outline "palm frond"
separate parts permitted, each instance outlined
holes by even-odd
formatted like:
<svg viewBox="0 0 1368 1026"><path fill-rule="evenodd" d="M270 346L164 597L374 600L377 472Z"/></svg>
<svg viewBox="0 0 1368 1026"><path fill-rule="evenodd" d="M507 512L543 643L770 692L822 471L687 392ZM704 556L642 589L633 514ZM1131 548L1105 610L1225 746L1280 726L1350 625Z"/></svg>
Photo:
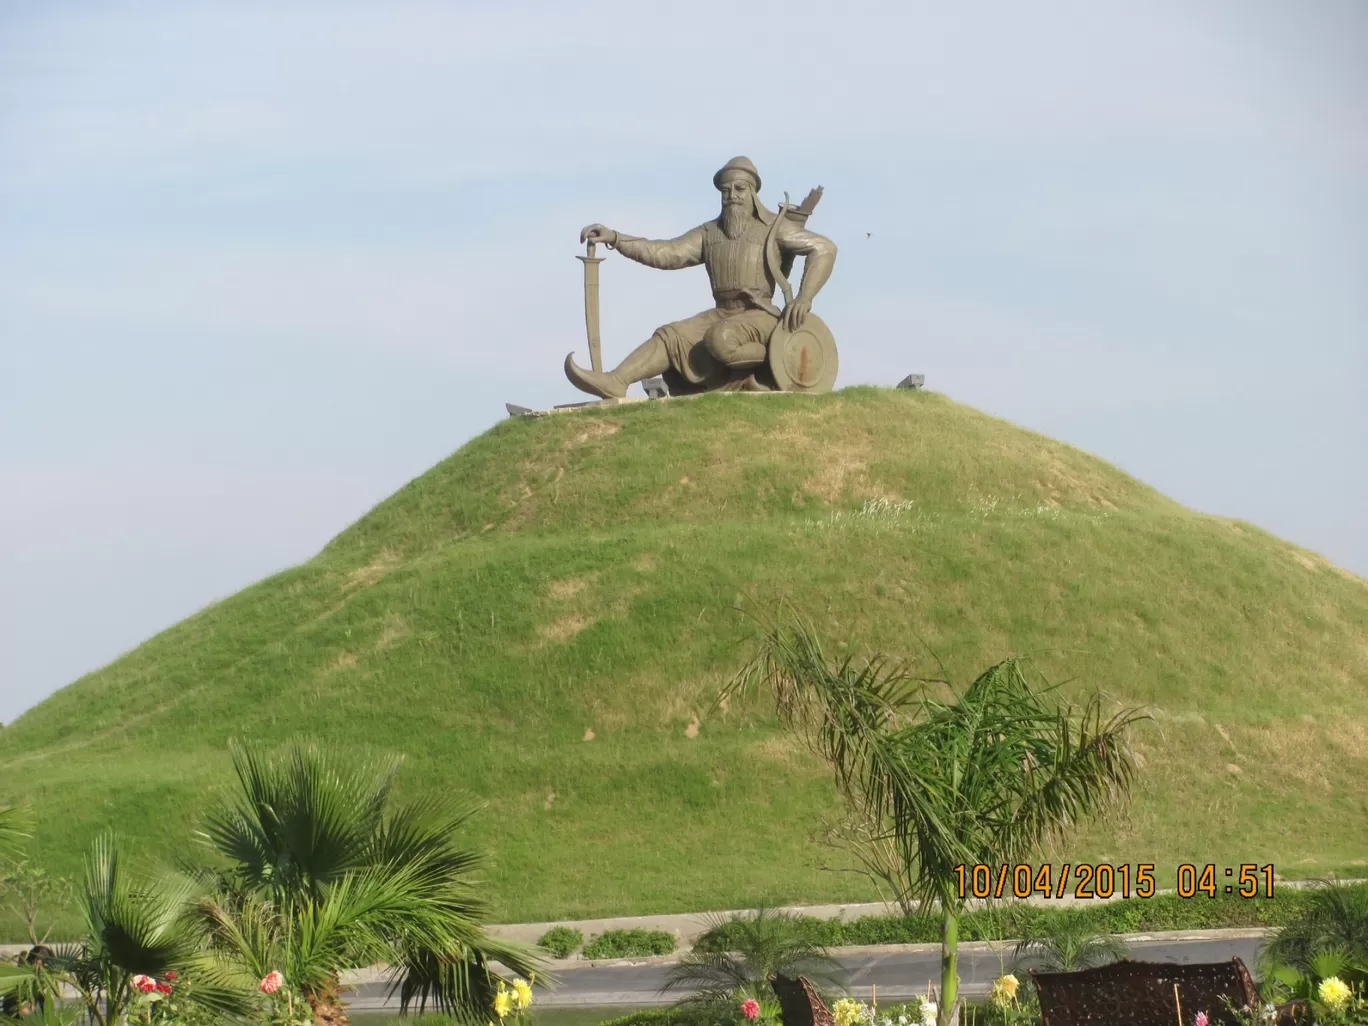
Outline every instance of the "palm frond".
<svg viewBox="0 0 1368 1026"><path fill-rule="evenodd" d="M1096 929L1087 923L1070 916L1050 917L1043 928L1030 937L1022 940L1014 947L1014 958L1018 967L1039 969L1050 972L1071 972L1109 964L1127 957L1129 950L1125 942L1117 936Z"/></svg>
<svg viewBox="0 0 1368 1026"><path fill-rule="evenodd" d="M832 983L840 967L821 944L814 941L806 924L794 914L783 910L762 907L744 915L712 917L707 929L667 975L662 991L689 991L684 1000L692 1004L712 1004L744 994L758 998L773 997L769 980L777 973L793 977L804 975L823 985Z"/></svg>
<svg viewBox="0 0 1368 1026"><path fill-rule="evenodd" d="M1335 951L1347 955L1352 963L1363 968L1351 972L1352 976L1361 979L1368 975L1368 884L1340 884L1322 881L1310 896L1306 909L1284 927L1264 947L1260 957L1265 963L1291 966L1303 971L1311 971L1312 961L1320 951Z"/></svg>
<svg viewBox="0 0 1368 1026"><path fill-rule="evenodd" d="M487 1023L495 987L492 963L526 974L543 966L530 948L494 940L483 932L491 909L475 875L487 862L483 853L461 842L465 827L480 806L473 801L437 796L399 802L392 791L396 760L358 760L333 750L296 743L277 755L241 745L232 749L239 793L225 796L210 813L202 836L223 863L213 878L214 894L196 905L196 917L217 952L259 977L276 968L309 996L331 1003L341 969L380 962L393 966L391 976L404 1008L416 1003Z"/></svg>
<svg viewBox="0 0 1368 1026"><path fill-rule="evenodd" d="M0 857L14 861L21 859L31 837L31 816L26 808L17 806L0 808Z"/></svg>
<svg viewBox="0 0 1368 1026"><path fill-rule="evenodd" d="M481 936L472 943L454 951L419 945L403 950L391 971L391 994L399 994L402 1015L415 1008L421 1014L431 1005L436 1011L476 1026L487 1022L500 977L495 970L497 966L529 980L535 978L540 984L555 984L556 976L546 971L545 961L532 949L524 945Z"/></svg>
<svg viewBox="0 0 1368 1026"><path fill-rule="evenodd" d="M960 694L942 680L915 676L906 666L884 659L828 658L810 625L793 615L783 625L764 624L757 654L727 692L764 688L773 694L779 715L830 768L851 815L841 839L868 844L861 861L868 872L889 884L900 904L960 904L953 873L960 864L1022 862L1047 839L1104 810L1127 794L1136 766L1126 740L1127 732L1144 714L1125 709L1107 718L1100 697L1094 695L1079 712L1055 699L1056 688L1032 683L1019 659L1008 659L986 669Z"/></svg>
<svg viewBox="0 0 1368 1026"><path fill-rule="evenodd" d="M271 754L258 747L233 744L231 750L239 790L209 811L202 836L208 845L230 863L246 886L270 887L282 895L308 893L316 899L327 884L361 865L378 830L399 762L395 759L339 759L310 744L296 743L280 754Z"/></svg>

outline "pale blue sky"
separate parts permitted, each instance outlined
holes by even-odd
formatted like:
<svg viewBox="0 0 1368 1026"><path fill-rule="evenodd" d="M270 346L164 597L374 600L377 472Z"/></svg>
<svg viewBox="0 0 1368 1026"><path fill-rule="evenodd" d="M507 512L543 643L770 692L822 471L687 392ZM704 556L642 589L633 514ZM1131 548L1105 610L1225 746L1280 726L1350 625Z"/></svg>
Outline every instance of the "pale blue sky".
<svg viewBox="0 0 1368 1026"><path fill-rule="evenodd" d="M538 407L577 398L559 371L565 351L584 352L578 228L593 220L637 234L674 235L716 212L711 172L740 152L760 165L767 199L827 186L814 226L842 246L836 273L816 305L841 342L842 383L893 383L912 370L952 397L1097 453L1193 507L1253 521L1363 575L1368 563L1368 5L1360 0L928 3L40 3L0 5L0 719L6 719L201 606L311 554L366 509L503 416L505 400ZM613 256L602 267L605 354L616 360L660 323L708 304L702 271L655 273Z"/></svg>

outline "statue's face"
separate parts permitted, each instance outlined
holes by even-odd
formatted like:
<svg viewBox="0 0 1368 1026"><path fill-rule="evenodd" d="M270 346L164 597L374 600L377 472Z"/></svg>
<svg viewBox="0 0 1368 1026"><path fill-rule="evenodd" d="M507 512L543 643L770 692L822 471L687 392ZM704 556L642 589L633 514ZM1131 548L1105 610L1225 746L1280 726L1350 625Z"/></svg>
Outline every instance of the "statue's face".
<svg viewBox="0 0 1368 1026"><path fill-rule="evenodd" d="M733 172L723 177L719 186L722 200L720 224L724 233L728 238L736 239L756 218L753 200L754 183L750 176L740 172Z"/></svg>
<svg viewBox="0 0 1368 1026"><path fill-rule="evenodd" d="M750 202L753 192L753 183L748 175L741 173L734 173L724 177L720 186L721 197L724 208L731 206L743 206Z"/></svg>

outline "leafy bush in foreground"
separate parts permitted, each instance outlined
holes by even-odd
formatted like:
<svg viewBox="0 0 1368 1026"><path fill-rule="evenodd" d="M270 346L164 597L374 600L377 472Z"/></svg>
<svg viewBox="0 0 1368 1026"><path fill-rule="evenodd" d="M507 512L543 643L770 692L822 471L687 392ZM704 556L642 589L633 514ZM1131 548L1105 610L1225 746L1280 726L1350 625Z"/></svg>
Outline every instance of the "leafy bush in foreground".
<svg viewBox="0 0 1368 1026"><path fill-rule="evenodd" d="M683 1006L663 1007L642 1009L614 1019L606 1021L599 1026L716 1026L707 1017L704 1011L695 1008Z"/></svg>
<svg viewBox="0 0 1368 1026"><path fill-rule="evenodd" d="M657 930L629 929L606 931L593 939L584 947L583 956L587 959L597 959L631 957L642 957L669 954L675 949L676 942L674 936L669 933Z"/></svg>

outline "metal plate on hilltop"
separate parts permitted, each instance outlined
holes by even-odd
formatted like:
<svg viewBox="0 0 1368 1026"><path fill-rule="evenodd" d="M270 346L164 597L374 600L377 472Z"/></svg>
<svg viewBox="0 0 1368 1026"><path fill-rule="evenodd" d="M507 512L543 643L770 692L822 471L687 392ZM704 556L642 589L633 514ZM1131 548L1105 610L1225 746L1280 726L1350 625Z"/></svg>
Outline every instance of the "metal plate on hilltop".
<svg viewBox="0 0 1368 1026"><path fill-rule="evenodd" d="M823 321L814 314L809 314L800 328L791 332L780 322L770 336L768 364L779 390L795 392L828 392L834 387L838 370L838 356L833 336Z"/></svg>

